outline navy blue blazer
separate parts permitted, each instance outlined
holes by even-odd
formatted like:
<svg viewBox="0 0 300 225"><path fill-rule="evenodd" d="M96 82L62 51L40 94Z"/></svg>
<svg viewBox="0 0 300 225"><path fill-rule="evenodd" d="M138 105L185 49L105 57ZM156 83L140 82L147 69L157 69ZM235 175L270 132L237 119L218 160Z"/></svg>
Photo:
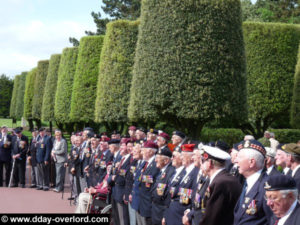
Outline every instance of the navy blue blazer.
<svg viewBox="0 0 300 225"><path fill-rule="evenodd" d="M134 173L133 179L134 179L132 187L132 191L131 192L132 198L131 207L137 211L138 211L140 202L139 192L140 194L139 188L141 181L140 176L141 178L141 174L146 162L144 161L142 162L141 162L139 166L138 165Z"/></svg>
<svg viewBox="0 0 300 225"><path fill-rule="evenodd" d="M12 140L12 136L8 134L7 134L6 138L7 136L7 142L10 142L10 144L8 145L4 143L4 139L2 137L2 133L0 133L0 161L3 162L7 162L11 161L11 155L12 143L13 145Z"/></svg>
<svg viewBox="0 0 300 225"><path fill-rule="evenodd" d="M187 189L194 190L197 182L196 181L199 170L200 169L196 167L185 177L183 177L181 182L176 186L174 191L173 198L169 206L168 210L166 210L165 215L166 224L178 225L182 225L182 218L186 209L191 208L191 199L190 197L187 203L180 203L180 189Z"/></svg>
<svg viewBox="0 0 300 225"><path fill-rule="evenodd" d="M25 144L24 148L21 148L17 140L17 136L13 136L12 141L12 155L15 155L20 154L20 159L24 161L26 160L26 156L28 148L28 139L25 135L21 134L23 135L21 136L20 141L24 141L25 143Z"/></svg>
<svg viewBox="0 0 300 225"><path fill-rule="evenodd" d="M138 161L133 159L131 155L130 160L129 172L126 174L125 183L125 191L124 196L125 194L125 200L128 201L129 201L129 196L131 193L133 186L134 179L134 175L136 171L137 163Z"/></svg>
<svg viewBox="0 0 300 225"><path fill-rule="evenodd" d="M265 192L264 185L267 179L268 175L263 171L261 175L249 192L245 195L244 201L242 205L240 205L240 200L238 200L234 210L234 225L261 225L268 224L273 214L271 210L267 205L267 203L265 199L264 200ZM253 215L249 212L248 208L250 207L251 209L251 204L254 200L255 201L256 209L253 214Z"/></svg>
<svg viewBox="0 0 300 225"><path fill-rule="evenodd" d="M271 171L269 175L269 176L280 175L281 173L274 167L276 166L274 166Z"/></svg>
<svg viewBox="0 0 300 225"><path fill-rule="evenodd" d="M52 145L50 138L48 136L44 136L43 138L40 136L38 136L37 141L37 150L36 157L37 163L44 163L42 162L46 161L50 162L51 144Z"/></svg>
<svg viewBox="0 0 300 225"><path fill-rule="evenodd" d="M295 179L297 188L300 193L300 168L298 168L298 169L294 175L293 178Z"/></svg>
<svg viewBox="0 0 300 225"><path fill-rule="evenodd" d="M139 206L138 211L142 217L151 217L151 212L152 202L151 195L152 197L151 191L152 187L154 184L159 173L159 169L156 167L156 163L154 159L147 167L144 172L142 172L141 182L139 186L139 194L140 202ZM148 176L151 180L152 178L152 183L150 182L145 181L146 176Z"/></svg>

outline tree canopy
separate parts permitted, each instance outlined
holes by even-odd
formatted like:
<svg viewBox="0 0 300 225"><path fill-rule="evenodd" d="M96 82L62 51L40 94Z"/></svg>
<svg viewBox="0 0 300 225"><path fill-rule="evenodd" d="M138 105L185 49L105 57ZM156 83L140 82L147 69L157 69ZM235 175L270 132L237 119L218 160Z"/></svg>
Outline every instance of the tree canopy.
<svg viewBox="0 0 300 225"><path fill-rule="evenodd" d="M3 73L0 77L0 100L1 98L0 105L0 117L8 117L9 115L10 106L11 102L13 88L13 84L14 82L9 77L4 74Z"/></svg>

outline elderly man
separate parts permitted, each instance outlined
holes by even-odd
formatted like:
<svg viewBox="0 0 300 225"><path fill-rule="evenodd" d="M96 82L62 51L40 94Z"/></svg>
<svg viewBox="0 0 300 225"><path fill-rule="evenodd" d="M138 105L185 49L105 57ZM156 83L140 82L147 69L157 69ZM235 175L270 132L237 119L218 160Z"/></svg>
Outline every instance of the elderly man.
<svg viewBox="0 0 300 225"><path fill-rule="evenodd" d="M204 213L199 224L202 225L231 225L234 219L233 214L233 210L241 192L242 187L240 183L232 176L225 170L225 164L226 160L230 159L230 155L226 152L218 148L214 147L207 146L203 146L204 153L203 154L203 168L210 179L208 188L206 190L204 198L203 197L202 202Z"/></svg>
<svg viewBox="0 0 300 225"><path fill-rule="evenodd" d="M274 213L274 216L271 221L270 225L298 225L300 221L300 208L298 200L297 202L298 195L298 191L296 187L296 183L294 179L290 177L281 174L269 177L268 178L264 186L266 193L265 197L268 205Z"/></svg>
<svg viewBox="0 0 300 225"><path fill-rule="evenodd" d="M165 148L158 150L158 152L155 159L156 165L160 170L160 172L152 189L152 224L155 225L161 225L161 220L162 222L164 212L168 206L169 204L167 197L168 193L167 191L168 189L168 183L170 179L173 174L175 169L172 165L171 161L172 153L168 148Z"/></svg>
<svg viewBox="0 0 300 225"><path fill-rule="evenodd" d="M56 192L60 192L64 189L65 171L65 163L67 163L67 152L68 148L67 141L63 138L62 137L62 132L59 130L55 130L55 139L53 145L52 153L51 153L55 163L56 173L56 188L52 190Z"/></svg>
<svg viewBox="0 0 300 225"><path fill-rule="evenodd" d="M171 137L172 144L176 147L174 148L178 147L181 147L184 142L184 141L186 137L186 136L183 132L179 131L174 131L172 134L172 139Z"/></svg>
<svg viewBox="0 0 300 225"><path fill-rule="evenodd" d="M265 163L267 171L266 170L267 175L271 176L280 174L280 172L276 169L275 164L276 149L275 151L273 148L269 147L265 147L266 151L266 158Z"/></svg>
<svg viewBox="0 0 300 225"><path fill-rule="evenodd" d="M264 146L259 142L255 140L241 142L238 146L239 152L236 161L238 165L240 174L242 174L246 179L241 196L235 207L234 214L234 225L257 225L264 224L268 223L271 217L272 213L264 200L265 191L264 190L264 184L267 178L267 174L263 171L266 152Z"/></svg>
<svg viewBox="0 0 300 225"><path fill-rule="evenodd" d="M156 166L155 158L155 154L158 148L157 144L152 141L146 141L142 147L143 160L146 161L146 162L140 176L141 178L139 197L140 201L139 207L137 213L137 224L140 225L152 224L151 216L152 208L151 192L152 188L156 181L156 179L159 173L159 169Z"/></svg>
<svg viewBox="0 0 300 225"><path fill-rule="evenodd" d="M181 156L182 160L182 164L184 167L186 173L179 183L172 192L171 195L176 196L172 200L168 209L165 214L164 222L168 225L168 224L177 225L182 225L182 218L184 215L185 210L191 207L192 191L194 188L194 184L196 183L196 179L200 168L195 167L192 157L193 157L193 151L196 144L183 144L182 147L182 151Z"/></svg>
<svg viewBox="0 0 300 225"><path fill-rule="evenodd" d="M284 146L284 144L280 144L277 146L276 157L275 155L276 165L281 167L283 169L283 173L286 175L291 176L292 174L292 170L290 168L290 162L288 160L288 155L289 155L285 150L283 146Z"/></svg>
<svg viewBox="0 0 300 225"><path fill-rule="evenodd" d="M158 134L157 139L157 144L159 148L159 150L165 148L167 148L169 150L168 146L167 145L170 138L168 134L163 132L162 132Z"/></svg>
<svg viewBox="0 0 300 225"><path fill-rule="evenodd" d="M9 184L11 169L11 154L12 142L12 138L7 132L8 130L6 126L2 126L1 128L0 137L0 187L4 186L3 185L3 167L5 167L5 181L7 187Z"/></svg>
<svg viewBox="0 0 300 225"><path fill-rule="evenodd" d="M299 192L300 190L300 146L294 143L291 143L284 146L285 151L289 153L287 157L288 162L291 166L292 172L291 176L295 179L297 186Z"/></svg>
<svg viewBox="0 0 300 225"><path fill-rule="evenodd" d="M37 164L36 159L37 143L38 131L36 128L32 130L32 138L30 141L30 142L27 154L28 154L28 162L31 166L31 184L30 188L36 188L37 180Z"/></svg>
<svg viewBox="0 0 300 225"><path fill-rule="evenodd" d="M136 134L135 132L136 135L136 139L140 141L140 140L145 141L146 141L146 129L142 127L138 127L136 130Z"/></svg>
<svg viewBox="0 0 300 225"><path fill-rule="evenodd" d="M270 138L269 139L270 143L270 147L275 150L276 150L276 149L279 144L279 143L275 138L275 133L271 132L270 133Z"/></svg>

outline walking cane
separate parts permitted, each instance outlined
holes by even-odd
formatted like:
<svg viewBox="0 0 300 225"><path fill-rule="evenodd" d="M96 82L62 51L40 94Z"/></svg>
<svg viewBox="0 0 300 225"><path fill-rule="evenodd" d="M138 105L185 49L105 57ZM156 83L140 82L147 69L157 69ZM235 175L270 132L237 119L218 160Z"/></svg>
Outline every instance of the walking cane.
<svg viewBox="0 0 300 225"><path fill-rule="evenodd" d="M10 177L9 186L8 186L10 189L11 185L13 176L15 164L16 159L13 159L13 164L11 173Z"/></svg>
<svg viewBox="0 0 300 225"><path fill-rule="evenodd" d="M71 187L70 200L70 205L71 207L72 198L72 194L74 189L73 185L74 187L74 181L75 177L73 173L72 175L72 180Z"/></svg>
<svg viewBox="0 0 300 225"><path fill-rule="evenodd" d="M67 175L65 175L63 180L62 189L62 200L64 196L64 194L65 182L66 176ZM67 169L66 171L65 169L65 174L66 174ZM63 166L66 168L66 165ZM55 159L56 159L56 158L55 157Z"/></svg>
<svg viewBox="0 0 300 225"><path fill-rule="evenodd" d="M90 213L89 212L92 199L93 198L91 194L90 195L90 196L88 204L86 210L86 214Z"/></svg>

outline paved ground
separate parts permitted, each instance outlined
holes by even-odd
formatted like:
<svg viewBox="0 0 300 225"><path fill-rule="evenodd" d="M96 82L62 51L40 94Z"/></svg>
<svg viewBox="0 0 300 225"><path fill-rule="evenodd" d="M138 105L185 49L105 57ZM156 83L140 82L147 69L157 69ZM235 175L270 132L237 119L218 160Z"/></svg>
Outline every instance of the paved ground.
<svg viewBox="0 0 300 225"><path fill-rule="evenodd" d="M27 166L26 173L26 188L12 188L0 187L0 213L73 213L75 210L75 206L72 204L70 207L70 203L67 199L70 195L70 186L68 178L68 172L66 172L65 189L64 197L62 200L62 194L51 191L53 190L46 191L29 188L30 184L30 173L31 169L30 166Z"/></svg>

